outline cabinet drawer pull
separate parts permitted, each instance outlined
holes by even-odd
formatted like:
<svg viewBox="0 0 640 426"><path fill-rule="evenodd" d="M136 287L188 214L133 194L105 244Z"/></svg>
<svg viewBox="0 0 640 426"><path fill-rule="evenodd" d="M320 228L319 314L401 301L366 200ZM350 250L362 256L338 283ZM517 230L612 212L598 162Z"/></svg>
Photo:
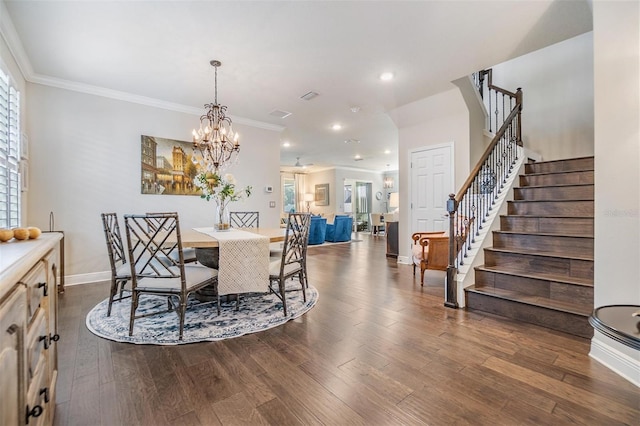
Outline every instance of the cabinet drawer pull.
<svg viewBox="0 0 640 426"><path fill-rule="evenodd" d="M60 338L59 334L55 333L57 334L50 334L50 341L56 342L60 340Z"/></svg>
<svg viewBox="0 0 640 426"><path fill-rule="evenodd" d="M30 417L34 417L34 418L38 417L43 413L43 409L41 405L36 405L32 408L30 410L29 405L27 405L26 420L26 424L29 424L29 419Z"/></svg>
<svg viewBox="0 0 640 426"><path fill-rule="evenodd" d="M39 337L39 341L44 341L44 348L46 351L49 347L49 338L47 335L43 335Z"/></svg>
<svg viewBox="0 0 640 426"><path fill-rule="evenodd" d="M48 296L48 292L47 283L45 282L41 282L36 286L39 288L43 288L43 296L46 297Z"/></svg>
<svg viewBox="0 0 640 426"><path fill-rule="evenodd" d="M8 327L6 331L9 335L13 335L14 334L18 331L19 327L15 324L12 324L12 325Z"/></svg>
<svg viewBox="0 0 640 426"><path fill-rule="evenodd" d="M41 388L39 394L42 395L44 394L44 399L45 403L49 403L49 389L47 388Z"/></svg>

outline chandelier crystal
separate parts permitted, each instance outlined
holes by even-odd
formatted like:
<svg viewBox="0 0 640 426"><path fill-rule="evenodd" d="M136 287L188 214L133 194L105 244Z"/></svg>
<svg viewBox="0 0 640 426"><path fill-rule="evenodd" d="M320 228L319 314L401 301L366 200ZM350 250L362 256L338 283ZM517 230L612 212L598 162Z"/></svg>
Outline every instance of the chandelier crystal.
<svg viewBox="0 0 640 426"><path fill-rule="evenodd" d="M237 158L240 148L238 133L233 131L231 119L226 116L227 106L218 104L217 93L217 69L221 66L221 62L217 60L211 60L210 63L215 69L215 92L214 102L205 104L206 113L200 117L200 125L198 130L194 129L192 133L193 137L193 163L202 165L208 172L217 173L220 168L224 168L230 161L233 155ZM197 160L196 150L200 153L201 159Z"/></svg>

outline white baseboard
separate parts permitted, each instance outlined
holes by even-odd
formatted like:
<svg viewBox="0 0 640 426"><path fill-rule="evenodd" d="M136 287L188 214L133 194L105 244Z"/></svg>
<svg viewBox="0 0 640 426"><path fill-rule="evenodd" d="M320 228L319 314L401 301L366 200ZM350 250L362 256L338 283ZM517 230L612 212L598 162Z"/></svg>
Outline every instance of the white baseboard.
<svg viewBox="0 0 640 426"><path fill-rule="evenodd" d="M69 275L65 275L65 286L72 286L81 284L85 284L103 281L111 281L111 271L105 271L103 272L99 272L83 274Z"/></svg>
<svg viewBox="0 0 640 426"><path fill-rule="evenodd" d="M591 341L591 349L589 356L621 376L638 387L640 387L640 352L636 352L639 356L635 359L621 352L598 338L602 338L609 339L596 332Z"/></svg>
<svg viewBox="0 0 640 426"><path fill-rule="evenodd" d="M397 259L397 263L402 264L408 264L408 265L412 264L412 262L409 257L405 256L398 256Z"/></svg>

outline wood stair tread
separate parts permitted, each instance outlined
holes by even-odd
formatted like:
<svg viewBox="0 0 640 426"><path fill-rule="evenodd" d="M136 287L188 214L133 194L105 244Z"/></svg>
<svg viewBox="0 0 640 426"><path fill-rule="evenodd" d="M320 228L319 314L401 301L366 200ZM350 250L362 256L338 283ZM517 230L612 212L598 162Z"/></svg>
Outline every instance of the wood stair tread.
<svg viewBox="0 0 640 426"><path fill-rule="evenodd" d="M527 295L519 292L503 289L487 287L478 287L472 286L467 289L467 291L478 293L498 298L534 306L540 307L587 317L592 313L592 307L579 304L560 301L538 296Z"/></svg>
<svg viewBox="0 0 640 426"><path fill-rule="evenodd" d="M563 184L543 185L521 186L516 187L515 189L534 189L555 188L562 187L560 188L571 187L575 187L594 186L594 183L571 183L567 184Z"/></svg>
<svg viewBox="0 0 640 426"><path fill-rule="evenodd" d="M545 252L537 250L515 249L510 249L491 247L489 248L485 248L485 250L498 252L538 256L542 257L546 257L568 259L584 260L589 261L594 261L593 256L589 257L585 256L573 255L569 255L560 253L550 252Z"/></svg>
<svg viewBox="0 0 640 426"><path fill-rule="evenodd" d="M593 215L572 216L560 215L550 216L546 216L538 214L530 215L525 215L519 214L521 215L513 214L509 214L504 217L511 217L534 218L551 219L555 218L562 219L594 219Z"/></svg>
<svg viewBox="0 0 640 426"><path fill-rule="evenodd" d="M507 214L503 214L499 216L502 217L509 218L527 218L550 219L575 219L575 216L557 215L539 215L541 214L533 215L527 215Z"/></svg>
<svg viewBox="0 0 640 426"><path fill-rule="evenodd" d="M512 231L498 230L492 232L497 233L515 235L538 236L558 237L581 238L590 239L594 239L593 235L576 234L560 233L551 233L518 231Z"/></svg>
<svg viewBox="0 0 640 426"><path fill-rule="evenodd" d="M566 174L577 173L592 172L596 171L593 169L582 169L578 170L557 171L551 172L538 172L526 173L520 176L525 176L527 177L534 176L551 175Z"/></svg>
<svg viewBox="0 0 640 426"><path fill-rule="evenodd" d="M475 270L483 271L518 277L533 279L537 279L556 282L573 285L577 285L587 287L593 287L593 280L589 279L549 273L537 272L517 272L500 269L500 266L489 266L483 265L475 268Z"/></svg>
<svg viewBox="0 0 640 426"><path fill-rule="evenodd" d="M546 202L561 203L582 202L592 202L595 200L591 199L546 199L542 200L513 200L508 202L519 203L535 203Z"/></svg>

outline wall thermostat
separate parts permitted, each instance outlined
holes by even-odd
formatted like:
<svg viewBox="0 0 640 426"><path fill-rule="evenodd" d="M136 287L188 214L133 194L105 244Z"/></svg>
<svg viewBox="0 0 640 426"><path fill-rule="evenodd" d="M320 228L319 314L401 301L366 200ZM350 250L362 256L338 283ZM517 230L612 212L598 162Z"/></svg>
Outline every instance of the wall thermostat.
<svg viewBox="0 0 640 426"><path fill-rule="evenodd" d="M268 193L272 193L273 191L273 186L265 186L265 192Z"/></svg>

